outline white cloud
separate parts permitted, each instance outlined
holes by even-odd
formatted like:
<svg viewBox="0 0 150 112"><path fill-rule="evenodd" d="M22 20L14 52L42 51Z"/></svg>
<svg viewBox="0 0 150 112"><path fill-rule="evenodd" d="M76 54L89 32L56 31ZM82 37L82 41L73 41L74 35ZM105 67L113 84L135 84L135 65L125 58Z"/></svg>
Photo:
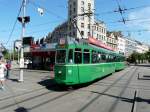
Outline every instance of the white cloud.
<svg viewBox="0 0 150 112"><path fill-rule="evenodd" d="M132 27L136 27L136 29L145 29L150 30L150 7L146 7L148 8L144 8L140 10L129 13L128 18L129 20L136 19L140 19L142 20L137 20L129 22L128 26L134 28Z"/></svg>

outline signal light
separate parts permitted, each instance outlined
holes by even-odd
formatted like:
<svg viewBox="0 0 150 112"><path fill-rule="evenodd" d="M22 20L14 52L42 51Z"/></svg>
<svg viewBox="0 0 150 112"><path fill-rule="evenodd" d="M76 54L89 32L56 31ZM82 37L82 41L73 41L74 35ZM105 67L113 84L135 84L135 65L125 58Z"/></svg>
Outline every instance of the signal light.
<svg viewBox="0 0 150 112"><path fill-rule="evenodd" d="M22 22L26 23L30 22L30 16L25 16L27 17L19 17L17 18L19 22L24 23Z"/></svg>

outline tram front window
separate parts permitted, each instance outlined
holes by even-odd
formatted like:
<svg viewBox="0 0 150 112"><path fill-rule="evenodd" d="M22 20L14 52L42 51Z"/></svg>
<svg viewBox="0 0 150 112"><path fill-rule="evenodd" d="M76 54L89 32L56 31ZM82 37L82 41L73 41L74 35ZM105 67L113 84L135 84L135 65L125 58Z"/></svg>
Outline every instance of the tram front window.
<svg viewBox="0 0 150 112"><path fill-rule="evenodd" d="M73 49L70 49L68 55L68 61L71 65L73 62Z"/></svg>
<svg viewBox="0 0 150 112"><path fill-rule="evenodd" d="M56 63L64 64L66 61L66 50L57 50L56 57Z"/></svg>

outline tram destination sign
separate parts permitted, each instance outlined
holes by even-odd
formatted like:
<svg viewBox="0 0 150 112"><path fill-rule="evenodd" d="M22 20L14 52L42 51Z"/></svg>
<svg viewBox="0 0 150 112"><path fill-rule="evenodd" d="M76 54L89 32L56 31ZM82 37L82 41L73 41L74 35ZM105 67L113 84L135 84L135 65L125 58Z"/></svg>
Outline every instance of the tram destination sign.
<svg viewBox="0 0 150 112"><path fill-rule="evenodd" d="M66 39L64 38L60 38L59 43L61 45L65 45L66 43Z"/></svg>

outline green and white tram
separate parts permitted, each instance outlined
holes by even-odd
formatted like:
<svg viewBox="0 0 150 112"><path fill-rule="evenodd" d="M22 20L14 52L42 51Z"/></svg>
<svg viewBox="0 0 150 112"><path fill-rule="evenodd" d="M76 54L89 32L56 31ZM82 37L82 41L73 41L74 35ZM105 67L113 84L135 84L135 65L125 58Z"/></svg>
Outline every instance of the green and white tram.
<svg viewBox="0 0 150 112"><path fill-rule="evenodd" d="M56 60L54 70L55 76L55 80L58 84L71 85L81 84L93 81L99 78L103 77L116 71L117 70L121 70L125 68L125 61L124 63L125 58L123 55L116 53L113 51L107 50L103 48L97 47L97 46L82 42L83 43L79 43L73 42L75 43L67 44L58 44L56 52Z"/></svg>

